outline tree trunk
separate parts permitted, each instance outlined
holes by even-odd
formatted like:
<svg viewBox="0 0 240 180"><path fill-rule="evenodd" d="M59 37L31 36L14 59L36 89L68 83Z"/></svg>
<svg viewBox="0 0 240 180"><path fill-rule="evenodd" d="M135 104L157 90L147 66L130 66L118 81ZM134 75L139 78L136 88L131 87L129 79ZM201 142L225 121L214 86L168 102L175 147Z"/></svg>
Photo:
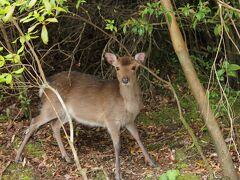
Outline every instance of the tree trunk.
<svg viewBox="0 0 240 180"><path fill-rule="evenodd" d="M238 176L234 168L232 160L220 129L212 111L209 105L209 102L204 89L200 82L198 78L195 70L192 63L186 46L179 28L177 24L176 19L173 13L173 9L170 0L161 0L161 4L166 8L167 12L171 17L171 22L168 22L168 27L173 46L181 65L191 90L197 102L207 127L215 145L218 156L219 161L222 167L224 175L228 177L232 180L237 180ZM168 20L167 16L165 20Z"/></svg>

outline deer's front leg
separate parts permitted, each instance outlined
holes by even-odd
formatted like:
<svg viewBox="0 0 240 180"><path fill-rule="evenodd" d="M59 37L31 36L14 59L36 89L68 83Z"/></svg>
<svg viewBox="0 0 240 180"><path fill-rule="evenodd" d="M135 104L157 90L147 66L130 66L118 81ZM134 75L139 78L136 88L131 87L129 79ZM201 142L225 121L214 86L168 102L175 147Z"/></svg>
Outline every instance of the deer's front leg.
<svg viewBox="0 0 240 180"><path fill-rule="evenodd" d="M141 149L144 156L146 160L149 164L150 166L155 167L157 166L156 162L152 160L152 159L149 155L140 138L139 135L136 125L133 123L135 122L131 123L127 125L126 126L126 127L131 134L137 142Z"/></svg>
<svg viewBox="0 0 240 180"><path fill-rule="evenodd" d="M120 180L121 179L120 168L120 156L119 158L120 152L120 125L118 125L114 123L109 123L107 126L107 128L109 132L110 133L114 148L115 154L115 178L116 180Z"/></svg>

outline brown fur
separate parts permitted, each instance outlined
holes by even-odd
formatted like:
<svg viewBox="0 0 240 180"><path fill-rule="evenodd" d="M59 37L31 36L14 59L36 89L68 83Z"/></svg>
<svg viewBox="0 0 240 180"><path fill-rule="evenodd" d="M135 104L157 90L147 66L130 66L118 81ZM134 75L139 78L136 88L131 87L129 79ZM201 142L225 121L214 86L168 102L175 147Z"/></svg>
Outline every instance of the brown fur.
<svg viewBox="0 0 240 180"><path fill-rule="evenodd" d="M133 60L127 56L122 56L124 57L119 58L119 60L122 66L128 66L133 63Z"/></svg>

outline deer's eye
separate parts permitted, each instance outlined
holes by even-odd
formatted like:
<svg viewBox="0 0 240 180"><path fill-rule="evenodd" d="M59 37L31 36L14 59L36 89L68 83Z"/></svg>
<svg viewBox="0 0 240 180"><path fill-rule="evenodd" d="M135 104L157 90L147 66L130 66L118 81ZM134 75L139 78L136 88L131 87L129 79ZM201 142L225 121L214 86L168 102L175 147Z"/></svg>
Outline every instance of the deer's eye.
<svg viewBox="0 0 240 180"><path fill-rule="evenodd" d="M134 71L136 68L136 66L134 66L130 69Z"/></svg>
<svg viewBox="0 0 240 180"><path fill-rule="evenodd" d="M118 67L116 67L116 70L119 71L121 69Z"/></svg>

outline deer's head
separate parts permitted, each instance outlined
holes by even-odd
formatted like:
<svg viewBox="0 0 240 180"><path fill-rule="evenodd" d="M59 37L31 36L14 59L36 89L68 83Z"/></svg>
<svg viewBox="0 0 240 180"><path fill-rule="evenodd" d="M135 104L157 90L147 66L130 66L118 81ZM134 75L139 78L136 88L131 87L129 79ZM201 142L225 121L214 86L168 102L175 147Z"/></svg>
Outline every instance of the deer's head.
<svg viewBox="0 0 240 180"><path fill-rule="evenodd" d="M111 53L106 53L105 56L106 60L107 58L108 63L114 66L117 74L117 78L119 82L123 85L129 85L133 82L136 81L136 72L139 66L139 63L144 63L145 57L145 53L141 52L142 53L137 53L134 58L128 56L118 57L117 59L116 55L115 55Z"/></svg>

